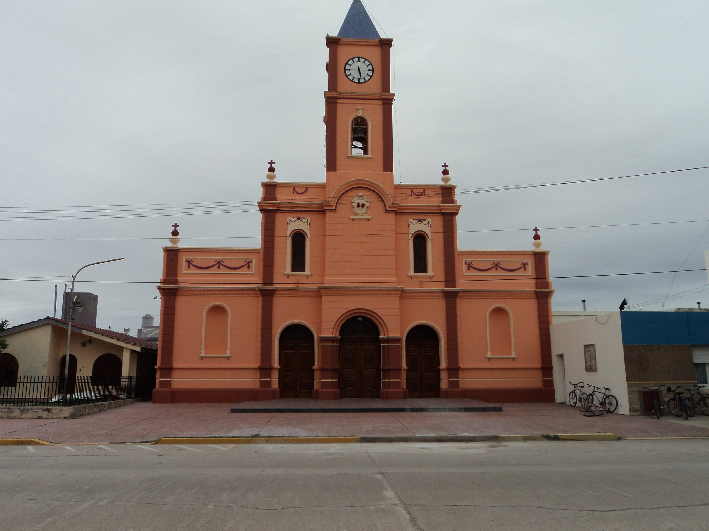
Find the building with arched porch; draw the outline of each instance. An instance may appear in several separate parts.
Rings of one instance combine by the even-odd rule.
[[[456,217],[460,209],[446,164],[439,184],[394,184],[390,53],[393,40],[380,37],[360,1],[354,0],[338,35],[326,37],[328,84],[325,94],[326,169],[325,182],[278,182],[272,161],[258,203],[263,218],[260,248],[220,248],[180,247],[176,225],[170,247],[165,247],[160,291],[162,298],[157,385],[153,395],[154,402],[233,402],[283,397],[346,398],[469,397],[492,401],[553,401],[554,394],[549,334],[552,289],[546,253],[537,234],[530,250],[458,250]]]

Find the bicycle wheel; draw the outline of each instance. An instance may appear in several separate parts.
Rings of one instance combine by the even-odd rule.
[[[667,400],[667,405],[668,411],[674,415],[674,416],[678,417],[682,416],[681,408],[677,398],[673,397]]]
[[[617,398],[613,395],[607,395],[604,399],[602,404],[607,413],[612,413],[616,411],[618,404]]]
[[[686,401],[683,403],[681,403],[681,413],[684,420],[687,420],[689,415],[688,412],[687,403]]]
[[[696,413],[695,406],[692,400],[685,400],[686,407],[687,411],[689,417],[694,417]]]
[[[589,396],[584,393],[582,393],[579,400],[579,410],[582,412],[586,412],[589,410],[590,404]]]
[[[656,395],[654,398],[654,406],[656,418],[659,420],[660,419],[662,415],[661,411],[661,407],[659,398]]]
[[[571,407],[576,407],[578,401],[578,397],[577,396],[576,391],[571,391],[569,394],[569,398],[568,402]]]
[[[706,398],[708,397],[702,397],[701,399],[697,401],[697,408],[700,412],[701,414],[705,415],[709,415],[709,399]]]

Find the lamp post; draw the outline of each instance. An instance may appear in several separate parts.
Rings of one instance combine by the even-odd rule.
[[[70,349],[71,325],[74,315],[74,310],[76,306],[73,297],[76,278],[81,271],[86,268],[95,265],[112,262],[123,260],[125,258],[118,258],[114,259],[96,262],[88,264],[80,268],[72,277],[71,291],[69,298],[69,312],[68,327],[67,348],[65,360],[65,376],[63,401],[66,405],[68,402],[68,386],[70,362]]]

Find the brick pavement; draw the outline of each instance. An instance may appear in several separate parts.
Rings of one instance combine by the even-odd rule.
[[[138,403],[74,419],[0,419],[0,439],[38,439],[54,443],[112,443],[153,441],[163,437],[172,437],[335,436],[493,435],[519,435],[612,433],[624,438],[641,437],[709,437],[709,418],[701,416],[685,421],[613,415],[591,418],[584,417],[579,411],[562,404],[503,404],[503,412],[417,413],[412,412],[326,413],[230,413],[233,404],[165,404]]]

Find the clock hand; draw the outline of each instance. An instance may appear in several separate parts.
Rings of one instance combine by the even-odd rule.
[[[361,68],[359,65],[358,65],[357,69],[358,67],[359,78],[362,78],[363,77],[361,72]]]

